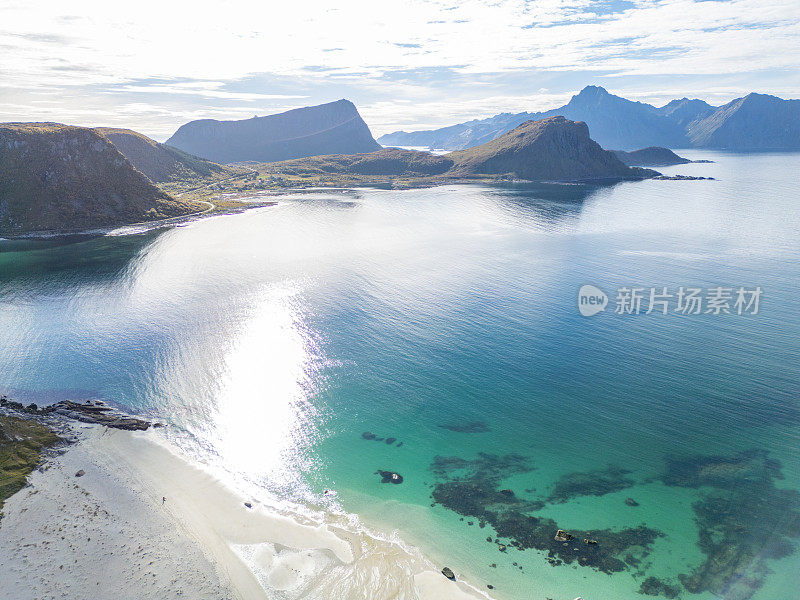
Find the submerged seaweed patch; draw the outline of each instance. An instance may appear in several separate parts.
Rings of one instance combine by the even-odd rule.
[[[608,468],[587,472],[575,472],[564,475],[557,481],[548,500],[555,503],[564,503],[576,497],[583,496],[600,496],[622,490],[635,485],[636,481],[626,476],[631,472],[609,464]]]
[[[547,552],[551,564],[573,564],[591,567],[606,573],[620,572],[630,567],[618,557],[624,554],[641,559],[648,554],[654,541],[663,534],[644,525],[617,531],[609,529],[571,532],[564,536],[555,536],[560,527],[554,520],[529,514],[545,507],[544,501],[521,498],[511,489],[500,489],[501,481],[511,475],[532,470],[528,458],[513,454],[502,456],[481,453],[474,461],[456,457],[436,457],[431,467],[440,480],[434,487],[432,495],[435,502],[465,517],[474,517],[493,526],[497,534],[496,542],[500,551],[505,552],[509,546],[520,550],[533,549]],[[508,543],[502,543],[499,538],[507,539]]]
[[[780,462],[770,458],[765,450],[752,450],[729,456],[698,456],[668,459],[666,470],[662,480],[666,485],[696,488],[711,488],[692,506],[699,532],[699,546],[705,557],[704,562],[688,574],[683,574],[679,578],[685,589],[691,593],[711,592],[732,600],[748,600],[761,587],[770,571],[766,559],[787,556],[796,550],[793,540],[800,537],[800,491],[775,487],[775,481],[783,478]]]
[[[669,599],[673,599],[678,598],[681,590],[679,586],[670,584],[653,576],[652,576],[645,579],[640,586],[639,593],[644,595],[655,596],[662,596]]]

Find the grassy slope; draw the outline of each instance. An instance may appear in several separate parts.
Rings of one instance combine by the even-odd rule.
[[[103,135],[141,172],[156,183],[183,182],[195,180],[212,180],[233,176],[241,171],[238,169],[222,165],[196,157],[181,150],[158,142],[132,130],[102,127],[94,129]]]
[[[0,415],[0,511],[5,500],[24,487],[28,474],[36,468],[40,461],[42,450],[59,442],[60,438],[46,427],[36,422],[9,416]]]
[[[158,188],[145,176],[134,168],[106,137],[91,129],[48,123],[0,123],[0,234],[18,234],[37,231],[67,231],[116,226],[185,215],[202,210],[203,206],[174,198]]]

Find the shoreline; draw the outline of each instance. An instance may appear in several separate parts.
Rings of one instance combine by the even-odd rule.
[[[627,178],[617,177],[565,180],[529,180],[499,176],[492,176],[465,178],[437,178],[421,179],[413,185],[394,187],[391,180],[366,180],[342,185],[338,184],[328,185],[317,182],[313,184],[262,190],[228,194],[234,196],[239,196],[245,199],[231,198],[227,202],[236,202],[237,206],[226,206],[222,203],[216,204],[208,200],[196,199],[192,201],[209,205],[205,210],[184,215],[157,220],[123,224],[117,226],[63,231],[34,231],[16,235],[0,236],[0,241],[31,240],[43,240],[74,236],[103,236],[130,229],[140,229],[147,231],[158,228],[179,226],[213,216],[235,214],[252,209],[277,205],[277,200],[247,202],[245,198],[253,198],[261,195],[274,197],[314,191],[351,190],[367,188],[405,191],[403,190],[422,189],[453,185],[493,185],[516,184],[581,185],[612,185],[625,182],[639,182],[649,180],[665,180],[683,178],[684,176],[659,176]],[[179,193],[176,197],[202,189],[207,186]],[[714,178],[686,177],[686,180]]]
[[[4,565],[9,580],[1,585],[10,598],[27,598],[32,591],[67,598],[83,598],[87,590],[122,599],[135,590],[136,598],[192,597],[196,599],[234,597],[246,600],[270,597],[269,592],[282,592],[290,597],[313,591],[322,597],[417,598],[421,600],[472,600],[490,597],[462,581],[450,582],[422,555],[335,522],[319,522],[245,498],[202,469],[176,454],[155,431],[134,432],[95,425],[73,426],[77,441],[53,456],[29,476],[28,485],[7,500],[0,526],[0,564]]]

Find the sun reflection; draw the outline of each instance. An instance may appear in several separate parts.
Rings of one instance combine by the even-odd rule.
[[[240,326],[222,360],[224,366],[216,398],[217,411],[213,422],[219,455],[228,467],[253,478],[269,480],[269,484],[283,486],[300,483],[299,473],[311,467],[303,453],[315,435],[314,408],[307,400],[315,388],[314,372],[316,346],[299,308],[300,285],[296,282],[285,281],[269,285],[254,298],[251,310]]]

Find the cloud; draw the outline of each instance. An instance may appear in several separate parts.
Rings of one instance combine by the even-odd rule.
[[[187,111],[242,110],[241,103],[259,105],[248,110],[293,106],[349,95],[382,122],[375,128],[407,126],[411,120],[428,123],[447,117],[440,107],[450,102],[454,118],[471,110],[514,110],[524,102],[530,111],[549,97],[535,93],[544,85],[560,98],[595,80],[612,77],[615,86],[633,93],[643,93],[666,78],[681,82],[690,95],[703,95],[706,89],[736,89],[736,93],[780,81],[790,95],[800,96],[800,4],[795,0],[535,0],[461,0],[410,0],[400,3],[345,0],[335,3],[303,0],[280,4],[227,0],[209,6],[185,0],[139,0],[134,12],[114,3],[91,0],[24,2],[5,0],[0,10],[0,102],[16,105],[32,90],[50,90],[54,97],[64,96],[64,114],[78,114],[87,106],[135,105],[184,106]],[[390,124],[389,107],[409,98],[417,102]],[[153,129],[164,129],[164,115],[154,111],[152,118],[139,114]],[[76,90],[81,106],[71,107],[66,98],[76,99],[68,90]],[[27,117],[6,109],[0,116]],[[489,108],[488,98],[504,104]]]

